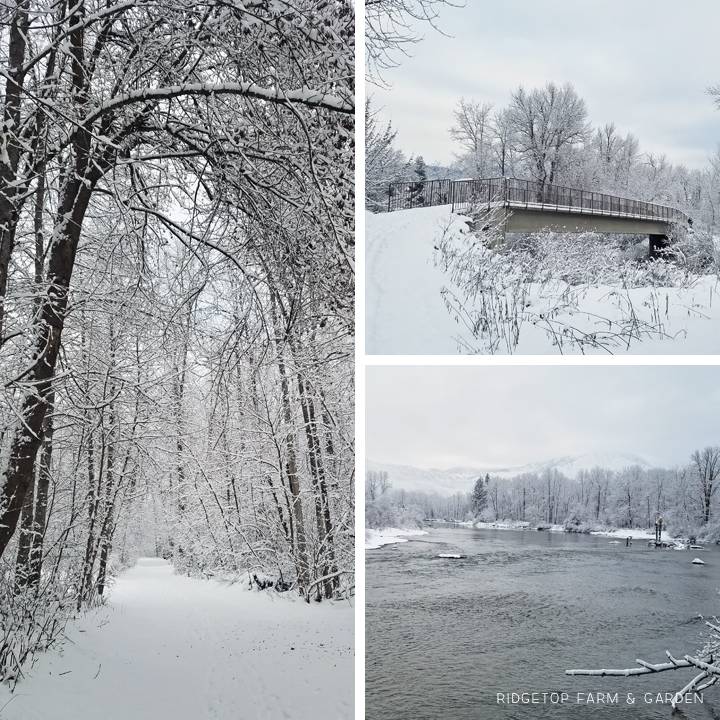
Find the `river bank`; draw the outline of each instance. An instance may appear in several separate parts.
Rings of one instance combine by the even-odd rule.
[[[365,528],[365,550],[377,549],[385,545],[397,543],[403,543],[408,542],[407,538],[400,537],[406,535],[423,535],[428,534],[428,531],[417,529],[419,528],[389,528],[379,529]]]
[[[630,538],[635,541],[650,541],[655,539],[654,531],[636,528],[609,528],[593,530],[568,529],[565,525],[545,523],[531,523],[527,521],[508,521],[486,522],[465,521],[452,524],[458,527],[481,530],[505,530],[579,534],[607,537],[619,540]],[[371,529],[365,529],[365,550],[378,549],[386,545],[409,542],[406,536],[427,535],[429,531],[416,528],[397,528]],[[663,542],[676,543],[682,550],[691,540],[684,538],[663,532],[662,538]],[[447,528],[449,523],[442,523],[441,528]]]
[[[654,540],[654,531],[645,529],[611,528],[585,531],[578,529],[569,529],[564,525],[544,523],[530,523],[526,521],[511,521],[483,522],[468,521],[456,523],[465,528],[484,530],[510,530],[539,531],[604,536],[621,539],[631,538],[635,540]],[[668,542],[684,542],[688,540],[677,537],[663,531],[662,540]]]

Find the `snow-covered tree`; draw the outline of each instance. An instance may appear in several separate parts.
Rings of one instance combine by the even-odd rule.
[[[693,474],[697,480],[701,507],[701,515],[704,523],[708,523],[711,517],[713,507],[712,502],[720,481],[720,447],[716,446],[712,447],[708,446],[701,450],[697,450],[693,453],[691,458]]]
[[[412,164],[412,176],[414,181],[421,182],[426,182],[428,178],[427,175],[427,167],[423,157],[421,156],[417,156]]]
[[[368,500],[373,501],[381,497],[387,493],[391,487],[391,483],[389,479],[389,474],[385,471],[367,471],[365,481],[365,495]]]
[[[375,212],[385,210],[387,206],[387,196],[389,184],[407,179],[409,172],[408,162],[402,152],[395,147],[396,132],[392,128],[391,124],[382,125],[378,119],[377,112],[371,109],[371,102],[368,97],[365,104],[365,199],[366,209]]]
[[[531,177],[542,186],[556,182],[567,154],[570,149],[585,142],[590,132],[585,102],[579,97],[573,86],[566,82],[562,87],[550,82],[543,87],[527,91],[521,86],[512,93],[509,107],[510,121],[516,140],[517,152],[526,165]]]
[[[457,109],[453,112],[454,122],[450,129],[451,137],[455,140],[462,150],[461,159],[470,171],[472,176],[478,178],[487,177],[490,169],[491,143],[491,112],[494,106],[489,103],[480,103],[476,101],[460,98]]]
[[[373,83],[383,83],[383,71],[395,67],[401,62],[402,56],[407,56],[412,45],[420,41],[421,37],[414,26],[415,22],[421,24],[427,23],[436,29],[439,16],[444,7],[461,7],[465,2],[450,0],[365,0],[365,34],[366,72],[368,80]]]
[[[488,501],[488,494],[486,486],[489,482],[489,475],[487,481],[482,477],[478,477],[474,485],[471,495],[472,510],[476,515],[480,513],[487,507]]]
[[[516,145],[511,114],[508,108],[503,108],[495,112],[492,117],[489,128],[491,146],[490,147],[494,163],[492,174],[496,174],[502,177],[514,177],[516,173]]]

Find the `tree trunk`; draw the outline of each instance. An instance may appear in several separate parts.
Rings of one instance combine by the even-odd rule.
[[[47,291],[43,299],[40,313],[33,322],[35,338],[32,364],[22,378],[23,385],[29,388],[21,405],[20,420],[15,427],[6,464],[0,477],[0,558],[4,552],[17,527],[21,509],[28,491],[32,486],[35,462],[42,437],[42,430],[58,356],[67,307],[67,296],[83,222],[94,184],[99,178],[99,174],[88,182],[82,178],[87,165],[87,154],[82,158],[81,148],[76,148],[80,155],[76,162],[75,172],[69,177],[63,190],[58,215],[58,223],[50,249],[46,282]]]
[[[285,470],[292,499],[292,508],[294,516],[294,522],[296,546],[296,560],[298,580],[302,592],[309,585],[309,569],[299,477],[297,459],[296,441],[293,423],[288,379],[285,363],[281,354],[278,358],[278,366],[281,382],[281,391],[283,411],[283,417],[286,427],[285,446]]]
[[[29,0],[16,0],[10,21],[3,122],[2,160],[0,164],[0,347],[3,343],[5,310],[4,303],[7,289],[8,271],[14,246],[19,208],[18,196],[22,188],[16,181],[21,152],[21,147],[16,133],[21,129],[21,103],[25,74],[22,68],[24,64],[29,26],[28,8]]]
[[[45,418],[43,430],[43,441],[33,487],[28,491],[21,515],[21,529],[16,566],[16,581],[19,586],[38,587],[40,582],[50,481],[53,435],[53,425],[54,391],[48,396],[48,411]]]
[[[298,387],[303,416],[308,447],[308,454],[314,492],[316,521],[320,545],[318,553],[326,558],[321,569],[322,578],[335,572],[333,538],[325,475],[315,415],[314,403],[308,392],[309,388],[302,375],[298,373]],[[331,598],[338,581],[336,576],[323,582],[324,598]]]
[[[19,539],[15,573],[15,583],[17,589],[23,588],[29,585],[29,572],[30,556],[32,545],[33,521],[35,498],[34,488],[31,488],[28,492],[21,511]]]

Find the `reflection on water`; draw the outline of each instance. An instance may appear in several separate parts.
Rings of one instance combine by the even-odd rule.
[[[563,673],[570,668],[631,668],[637,657],[652,663],[666,661],[666,648],[677,658],[701,648],[707,628],[698,613],[711,617],[720,611],[720,547],[701,551],[655,550],[636,540],[632,546],[610,544],[608,537],[525,531],[432,529],[429,535],[413,537],[410,542],[366,552],[366,719],[371,720],[413,720],[511,718],[670,718],[671,706],[657,703],[657,695],[677,691],[694,676],[687,670],[630,678],[569,677]],[[716,718],[713,707],[720,707],[720,688],[704,692],[704,704],[685,705],[673,718]],[[498,693],[511,698],[513,693],[536,693],[537,704],[498,704]],[[618,697],[618,703],[598,703],[598,693]],[[566,702],[552,704],[550,693],[567,694]],[[465,555],[462,559],[438,559],[440,553]],[[700,553],[706,565],[691,564]],[[594,703],[586,703],[591,692]]]

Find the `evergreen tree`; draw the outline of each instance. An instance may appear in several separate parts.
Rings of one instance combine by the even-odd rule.
[[[414,163],[413,172],[415,177],[418,181],[423,182],[427,181],[427,167],[425,162],[422,156],[418,156]]]
[[[487,475],[484,483],[482,476],[476,480],[474,488],[472,492],[471,501],[473,510],[477,515],[484,510],[487,506],[488,499],[486,485],[489,481],[489,475]]]
[[[425,205],[426,201],[425,196],[425,186],[424,184],[427,180],[427,170],[426,165],[422,156],[418,156],[413,163],[411,172],[414,180],[409,186],[410,194],[408,202],[410,207],[416,207]]]

